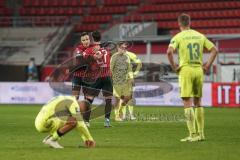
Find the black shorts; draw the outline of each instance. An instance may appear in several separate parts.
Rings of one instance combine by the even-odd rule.
[[[113,92],[113,88],[111,78],[109,77],[99,77],[101,78],[97,78],[95,82],[90,82],[82,81],[82,83],[83,91],[84,95],[90,96],[94,96],[94,97],[98,96],[101,90],[102,90],[102,93],[104,97],[112,96]]]
[[[82,77],[78,77],[74,76],[72,79],[72,90],[77,91],[75,90],[80,91],[81,90],[82,82]]]

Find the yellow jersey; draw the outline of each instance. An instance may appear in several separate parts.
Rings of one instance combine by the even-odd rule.
[[[209,50],[213,47],[214,47],[214,44],[210,41],[202,34],[192,29],[187,29],[189,30],[184,30],[179,33],[172,38],[170,42],[169,47],[171,47],[175,50],[178,50],[179,58],[178,56],[179,61],[179,65],[180,67],[187,66],[201,66],[202,64],[203,49],[205,48]]]
[[[129,56],[131,63],[138,65],[137,66],[135,70],[134,72],[133,70],[133,76],[136,76],[139,72],[142,66],[142,62],[141,61],[136,55],[137,54],[131,53],[133,52],[126,51],[126,54]]]

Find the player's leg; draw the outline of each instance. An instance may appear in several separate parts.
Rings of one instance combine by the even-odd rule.
[[[54,133],[56,137],[57,140],[59,136],[60,137],[61,137],[70,131],[74,128],[76,127],[77,123],[76,118],[72,117],[68,117],[68,118],[65,124],[60,128],[56,130],[58,131],[54,132]]]
[[[110,77],[105,77],[101,79],[101,83],[100,86],[101,86],[100,88],[102,89],[102,93],[105,99],[105,121],[104,126],[107,127],[111,127],[110,123],[110,119],[112,108],[112,100],[113,92],[113,88],[112,84],[111,79]]]
[[[133,85],[130,85],[126,83],[127,84],[120,85],[119,91],[121,94],[121,98],[122,102],[121,103],[120,110],[122,114],[121,118],[124,120],[125,118],[126,120],[126,107],[130,104],[129,102],[132,98],[132,88],[131,90],[132,86]],[[130,119],[133,118],[133,110],[130,111],[132,111],[130,115]],[[131,106],[130,107],[131,109]]]
[[[77,123],[76,118],[72,117],[68,117],[67,121],[64,121],[58,118],[52,118],[47,121],[49,123],[51,123],[50,129],[51,127],[50,136],[47,136],[43,141],[43,143],[50,146],[54,148],[63,148],[58,142],[59,139],[64,135],[70,131],[74,128],[75,128]]]
[[[48,126],[47,128],[48,125],[46,125],[46,119],[49,117],[46,117],[46,108],[43,107],[40,111],[35,119],[35,127],[38,132],[48,132],[50,130]]]
[[[122,120],[126,119],[126,109],[128,105],[130,100],[131,100],[131,95],[128,94],[130,93],[126,94],[123,94],[125,95],[121,97],[123,98],[120,100],[122,100],[121,104],[120,111],[122,114],[121,119],[122,117]],[[130,113],[130,118],[132,121],[131,117],[132,118]]]
[[[201,67],[197,68],[196,68],[194,84],[194,97],[195,115],[198,132],[200,139],[201,140],[205,140],[204,131],[204,109],[202,105],[201,106],[202,89],[203,85],[203,81],[204,77],[203,76],[203,72]]]
[[[189,132],[189,136],[183,139],[181,139],[182,142],[187,141],[192,141],[192,138],[196,137],[195,119],[194,110],[192,106],[192,99],[189,97],[182,97],[183,102],[184,106],[184,113],[186,120],[187,127]]]
[[[201,98],[195,97],[194,99],[195,113],[196,123],[197,121],[196,125],[197,123],[197,130],[199,137],[200,135],[200,140],[205,140],[204,131],[204,109],[201,105]]]
[[[114,98],[115,96],[115,121],[122,121],[122,119],[120,117],[120,110],[121,102],[121,98],[115,95]]]
[[[186,120],[187,127],[189,132],[189,136],[183,139],[180,140],[183,141],[191,141],[192,138],[196,136],[195,121],[195,117],[194,110],[192,106],[192,98],[191,100],[192,94],[192,89],[193,85],[192,80],[192,72],[191,67],[184,67],[180,70],[179,74],[179,78],[180,94],[183,101],[184,107],[184,113]]]
[[[88,95],[84,95],[84,99],[91,105],[89,105],[84,113],[82,113],[83,117],[83,119],[85,123],[87,126],[88,127],[90,127],[90,123],[91,111],[91,106],[94,100],[94,96]]]
[[[134,107],[133,103],[134,101],[132,95],[131,96],[131,97],[127,104],[127,105],[129,112],[130,120],[136,120],[136,117],[134,115]]]
[[[82,82],[83,84],[82,88],[84,96],[84,98],[90,105],[88,107],[86,112],[84,113],[83,114],[83,118],[87,126],[90,127],[90,123],[88,122],[90,122],[91,110],[91,106],[94,100],[94,97],[99,94],[99,90],[95,89],[96,87],[96,83],[98,82],[93,83],[93,84]]]
[[[131,97],[127,104],[129,112],[130,120],[135,120],[136,119],[134,115],[134,109],[133,102],[134,104],[133,95],[133,84],[131,84],[133,83],[129,84],[129,92],[132,94],[130,95]]]
[[[53,125],[54,127],[54,122],[48,118],[47,114],[45,114],[49,112],[48,106],[47,108],[47,104],[45,107],[43,107],[37,116],[35,120],[35,126],[37,130],[37,131],[42,132],[51,132],[52,128],[54,128]],[[54,148],[64,148],[61,146],[56,142],[52,140],[53,138],[51,133],[50,135],[49,135],[43,139],[43,143],[53,147]],[[52,145],[48,144],[51,143]],[[52,143],[50,142],[53,141]]]
[[[112,96],[109,96],[105,97],[105,119],[104,126],[107,127],[111,127],[110,120],[111,113],[112,109]]]
[[[121,118],[122,120],[126,120],[127,118],[127,105],[123,105],[121,100],[120,104],[121,102],[121,108],[120,106],[121,110],[121,115],[122,113]]]
[[[81,77],[73,77],[72,82],[72,95],[76,97],[77,101],[79,98],[81,88],[81,84],[82,82]]]
[[[115,108],[114,106],[115,114],[115,121],[122,121],[122,119],[120,117],[121,103],[123,102],[121,102],[122,100],[121,99],[123,98],[122,93],[122,89],[121,85],[113,85],[113,94],[115,98],[115,106],[114,104]]]

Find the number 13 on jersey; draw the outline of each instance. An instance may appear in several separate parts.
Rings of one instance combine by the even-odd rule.
[[[190,62],[195,62],[200,60],[200,44],[198,43],[189,43],[187,46],[187,47],[189,51]]]

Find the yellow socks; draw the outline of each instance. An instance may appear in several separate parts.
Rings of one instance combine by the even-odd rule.
[[[55,132],[53,132],[52,136],[53,140],[57,141],[58,139],[59,141],[60,137],[57,132],[56,130]]]
[[[193,107],[188,107],[190,108],[185,108],[184,110],[184,114],[186,118],[187,125],[189,132],[190,136],[194,136],[192,135],[196,134],[195,121],[194,111]]]
[[[198,107],[196,108],[195,109],[195,116],[197,124],[198,132],[199,136],[203,139],[205,138],[204,135],[204,111],[203,107]]]
[[[133,115],[133,106],[132,105],[128,105],[129,113],[131,115]]]

